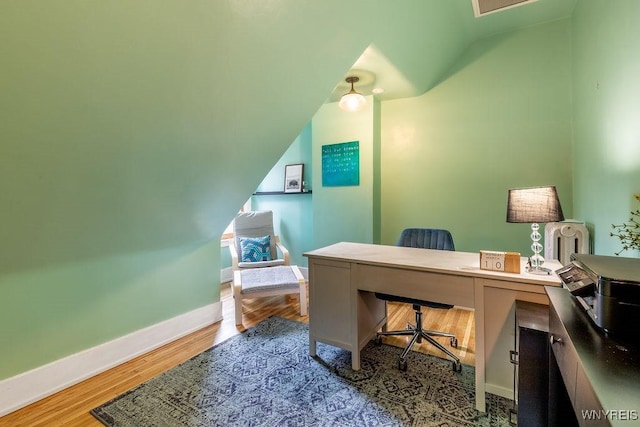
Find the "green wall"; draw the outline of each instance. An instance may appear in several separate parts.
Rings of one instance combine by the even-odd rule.
[[[455,18],[455,9],[442,1],[407,0],[402,21],[388,22],[397,5],[383,1],[370,8],[368,2],[339,0],[256,2],[229,0],[162,1],[26,0],[0,2],[0,195],[0,326],[0,380],[219,300],[220,235],[239,208],[290,145],[366,47],[373,43],[391,55],[400,72],[416,67],[426,71],[414,84],[424,91],[466,45],[468,38]],[[281,232],[295,240],[293,228]],[[412,50],[418,49],[425,54],[416,60]],[[352,19],[365,11],[366,19]],[[430,42],[440,36],[446,43]],[[312,220],[300,215],[299,222]]]
[[[454,234],[458,250],[475,251],[486,249],[519,251],[524,255],[530,254],[529,224],[506,224],[506,197],[508,188],[553,184],[557,185],[566,218],[573,218],[571,84],[571,21],[567,19],[481,40],[470,47],[436,87],[419,97],[370,103],[370,108],[358,113],[345,113],[335,104],[325,104],[313,117],[313,208],[303,207],[314,218],[312,247],[319,247],[345,240],[394,244],[402,228],[416,226],[449,228]],[[353,140],[361,141],[361,187],[321,187],[321,145]],[[284,158],[274,170],[283,169]],[[281,175],[276,181],[280,186]]]
[[[590,229],[595,254],[612,255],[623,248],[618,239],[610,236],[611,224],[619,224],[628,220],[630,211],[640,208],[640,204],[632,195],[640,193],[640,58],[637,50],[640,39],[640,2],[633,0],[620,0],[612,3],[590,0],[579,0],[573,15],[573,63],[574,155],[574,203],[576,216],[586,221]],[[627,251],[620,255],[629,257],[638,257],[638,251]]]
[[[324,103],[335,85],[369,45],[374,44],[420,94],[442,83],[423,97],[405,102],[433,110],[435,100],[450,123],[437,132],[447,144],[463,144],[458,152],[480,154],[464,144],[493,142],[490,136],[454,138],[471,115],[471,98],[462,96],[472,70],[500,72],[510,37],[477,44],[448,79],[441,76],[469,44],[470,34],[459,14],[469,12],[468,1],[405,0],[400,8],[395,2],[354,0],[252,2],[232,0],[157,1],[27,0],[0,2],[0,178],[0,242],[0,343],[0,380],[219,300],[220,235],[235,213],[320,108],[312,123],[313,214],[308,217],[300,211],[282,223],[313,221],[314,247],[340,240],[392,242],[403,218],[399,211],[427,210],[424,199],[441,196],[420,181],[429,175],[414,173],[399,186],[392,185],[411,168],[425,169],[421,160],[396,158],[380,128],[415,144],[433,140],[424,123],[436,129],[440,123],[409,110],[407,116],[417,125],[417,138],[410,127],[398,132],[386,125],[386,105],[368,112],[355,133],[330,128],[351,126],[355,116],[336,117]],[[316,152],[321,144],[351,140],[365,142],[366,172],[360,189],[323,189],[317,182]],[[487,240],[471,232],[492,226],[472,222],[458,214],[455,231],[481,242]],[[470,173],[449,173],[447,187],[466,191]],[[554,53],[567,47],[559,34],[545,56],[533,49],[542,60],[557,60]],[[559,119],[550,120],[550,141],[557,142],[565,103],[559,102]],[[529,87],[532,79],[511,82],[536,101],[545,97]],[[491,98],[481,107],[498,105],[491,91],[473,87],[470,92]],[[500,204],[504,188],[492,194],[488,205]],[[390,105],[392,125],[404,104]],[[509,130],[499,140],[530,133]],[[549,141],[535,141],[542,157]],[[294,230],[280,230],[296,246]],[[462,103],[465,122],[457,119],[457,103]],[[481,217],[478,206],[474,203],[468,216]],[[542,62],[539,69],[545,76],[553,66]],[[354,209],[344,223],[335,216]],[[542,0],[530,8],[537,9],[554,2]],[[558,181],[564,203],[568,190]],[[463,249],[474,250],[474,242],[463,242]],[[536,181],[527,174],[518,185]],[[462,158],[465,168],[473,167],[471,160]],[[536,48],[536,41],[518,45]],[[488,200],[472,193],[471,200]],[[513,48],[515,58],[526,56]]]
[[[518,251],[525,255],[530,253],[529,225],[506,224],[506,196],[509,188],[556,184],[566,217],[572,216],[571,48],[571,27],[569,19],[555,22],[481,40],[470,47],[439,85],[419,97],[382,102],[382,243],[394,244],[403,227],[444,227],[452,231],[458,250],[475,252],[481,249]]]
[[[283,191],[285,166],[289,164],[304,163],[304,179],[307,188],[312,190],[311,194],[261,195],[252,197],[252,210],[272,210],[274,214],[274,228],[284,246],[289,250],[291,263],[302,266],[307,266],[307,260],[302,254],[306,251],[313,249],[313,216],[312,201],[313,193],[311,145],[311,124],[308,124],[287,150],[258,187],[256,191]]]
[[[375,110],[379,108],[379,103],[375,102],[372,96],[367,96],[367,106],[358,112],[346,112],[340,109],[337,103],[324,104],[312,119],[313,203],[313,243],[316,248],[343,241],[372,243],[374,238],[374,213],[376,209],[373,202],[378,199],[373,175],[378,173],[376,165],[376,149],[375,144],[379,142],[375,130]],[[322,146],[353,141],[359,141],[360,165],[359,186],[346,186],[326,187],[322,185]]]
[[[147,326],[156,323],[156,318],[173,317],[190,310],[193,306],[219,299],[219,290],[212,285],[219,282],[219,270],[200,267],[219,256],[219,242],[215,244],[197,244],[158,250],[117,255],[32,269],[26,272],[15,272],[1,277],[2,305],[0,316],[2,350],[0,368],[0,378],[10,376],[13,367],[31,368],[41,365],[54,355],[60,357],[103,343],[106,337],[117,337],[131,332],[131,325]]]

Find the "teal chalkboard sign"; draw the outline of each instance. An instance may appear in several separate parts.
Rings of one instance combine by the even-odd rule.
[[[347,142],[322,146],[322,186],[359,186],[359,141]]]

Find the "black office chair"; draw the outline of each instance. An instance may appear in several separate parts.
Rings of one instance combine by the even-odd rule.
[[[452,369],[456,372],[461,372],[460,359],[431,336],[438,336],[449,337],[451,346],[457,347],[457,339],[454,334],[422,329],[422,316],[421,307],[444,309],[452,309],[453,305],[445,304],[382,293],[375,293],[376,297],[386,301],[412,304],[416,317],[416,326],[409,324],[405,330],[378,332],[375,339],[376,343],[381,343],[381,336],[413,336],[398,360],[398,370],[407,371],[406,357],[415,342],[420,343],[423,338],[448,355],[453,361]],[[402,231],[396,246],[455,251],[452,234],[448,230],[434,229],[409,228]]]

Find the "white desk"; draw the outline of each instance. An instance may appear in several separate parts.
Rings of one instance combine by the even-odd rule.
[[[548,276],[531,275],[523,271],[526,258],[522,258],[521,274],[505,273],[479,270],[479,253],[443,251],[367,244],[342,242],[305,253],[309,260],[309,307],[310,355],[315,356],[318,341],[352,351],[352,369],[360,370],[360,351],[386,322],[385,302],[374,297],[373,292],[388,293],[451,304],[475,309],[476,395],[476,408],[485,413],[485,391],[513,399],[513,368],[509,361],[509,350],[513,349],[515,300],[549,304],[543,286],[560,286],[561,282],[555,274]],[[549,261],[544,264],[554,270],[562,267],[558,261]]]

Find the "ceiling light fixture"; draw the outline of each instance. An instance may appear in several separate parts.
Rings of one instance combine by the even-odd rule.
[[[354,76],[350,76],[345,79],[347,83],[351,83],[351,90],[347,93],[342,96],[339,103],[340,108],[346,111],[353,112],[358,111],[363,108],[366,104],[366,100],[364,96],[354,90],[354,84],[360,80],[359,77]]]

